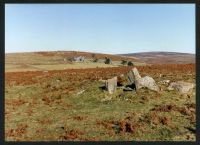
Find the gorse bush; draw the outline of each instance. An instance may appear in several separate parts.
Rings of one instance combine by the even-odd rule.
[[[111,64],[111,59],[106,57],[105,58],[105,64]]]
[[[128,66],[134,66],[134,65],[130,60],[128,63]]]
[[[95,58],[96,54],[93,53],[92,56],[92,58]]]
[[[122,60],[121,64],[123,65],[127,65],[128,62],[126,60]]]
[[[93,62],[98,62],[99,61],[97,57],[96,59],[93,60]]]

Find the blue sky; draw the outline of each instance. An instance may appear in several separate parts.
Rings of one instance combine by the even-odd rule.
[[[42,51],[48,51],[67,50],[96,52],[103,53],[115,54],[154,51],[169,51],[178,52],[195,53],[195,4],[6,4],[5,11],[5,52],[19,52]]]

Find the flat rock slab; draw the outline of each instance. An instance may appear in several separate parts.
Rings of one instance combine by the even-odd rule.
[[[112,94],[116,92],[117,86],[117,77],[117,76],[110,79],[108,79],[105,83],[106,88],[109,94]]]
[[[168,90],[176,90],[181,94],[185,94],[189,93],[191,89],[193,89],[195,85],[193,84],[195,83],[191,83],[180,81],[176,81],[178,82],[174,82],[170,83],[169,88],[168,86]]]
[[[139,89],[144,87],[154,91],[159,92],[160,90],[160,89],[153,78],[148,76],[144,76],[146,77],[143,77],[137,80],[135,84],[136,84],[136,89]]]

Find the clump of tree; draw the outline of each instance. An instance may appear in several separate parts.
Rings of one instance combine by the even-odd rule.
[[[105,57],[105,64],[111,64],[111,59],[107,57]]]
[[[96,58],[92,61],[94,62],[98,62],[99,61],[98,58]]]
[[[127,65],[128,62],[126,60],[122,60],[121,64],[123,65]]]
[[[131,61],[130,61],[126,64],[129,66],[134,66],[133,62]]]
[[[69,62],[73,62],[75,60],[72,58],[73,57],[69,58],[68,59]]]
[[[96,56],[96,54],[94,53],[92,53],[92,58],[95,58]]]

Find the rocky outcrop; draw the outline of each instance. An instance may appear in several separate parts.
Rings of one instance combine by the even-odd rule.
[[[115,77],[104,81],[105,83],[106,90],[107,90],[109,94],[111,94],[115,93],[117,88],[117,84],[121,85],[122,86],[126,87],[125,84],[132,85],[135,87],[128,90],[134,90],[134,89],[138,90],[142,88],[147,88],[153,91],[159,92],[160,90],[160,89],[153,78],[148,76],[142,77],[140,75],[136,67],[133,68],[133,69],[126,74],[123,75],[123,74],[117,77],[117,76]]]
[[[160,90],[158,86],[153,78],[148,76],[142,77],[140,75],[137,69],[137,68],[134,67],[131,71],[127,73],[127,79],[129,83],[134,84],[135,84],[136,88],[136,90],[139,90],[141,88],[147,88],[149,89],[157,92],[160,91]]]

